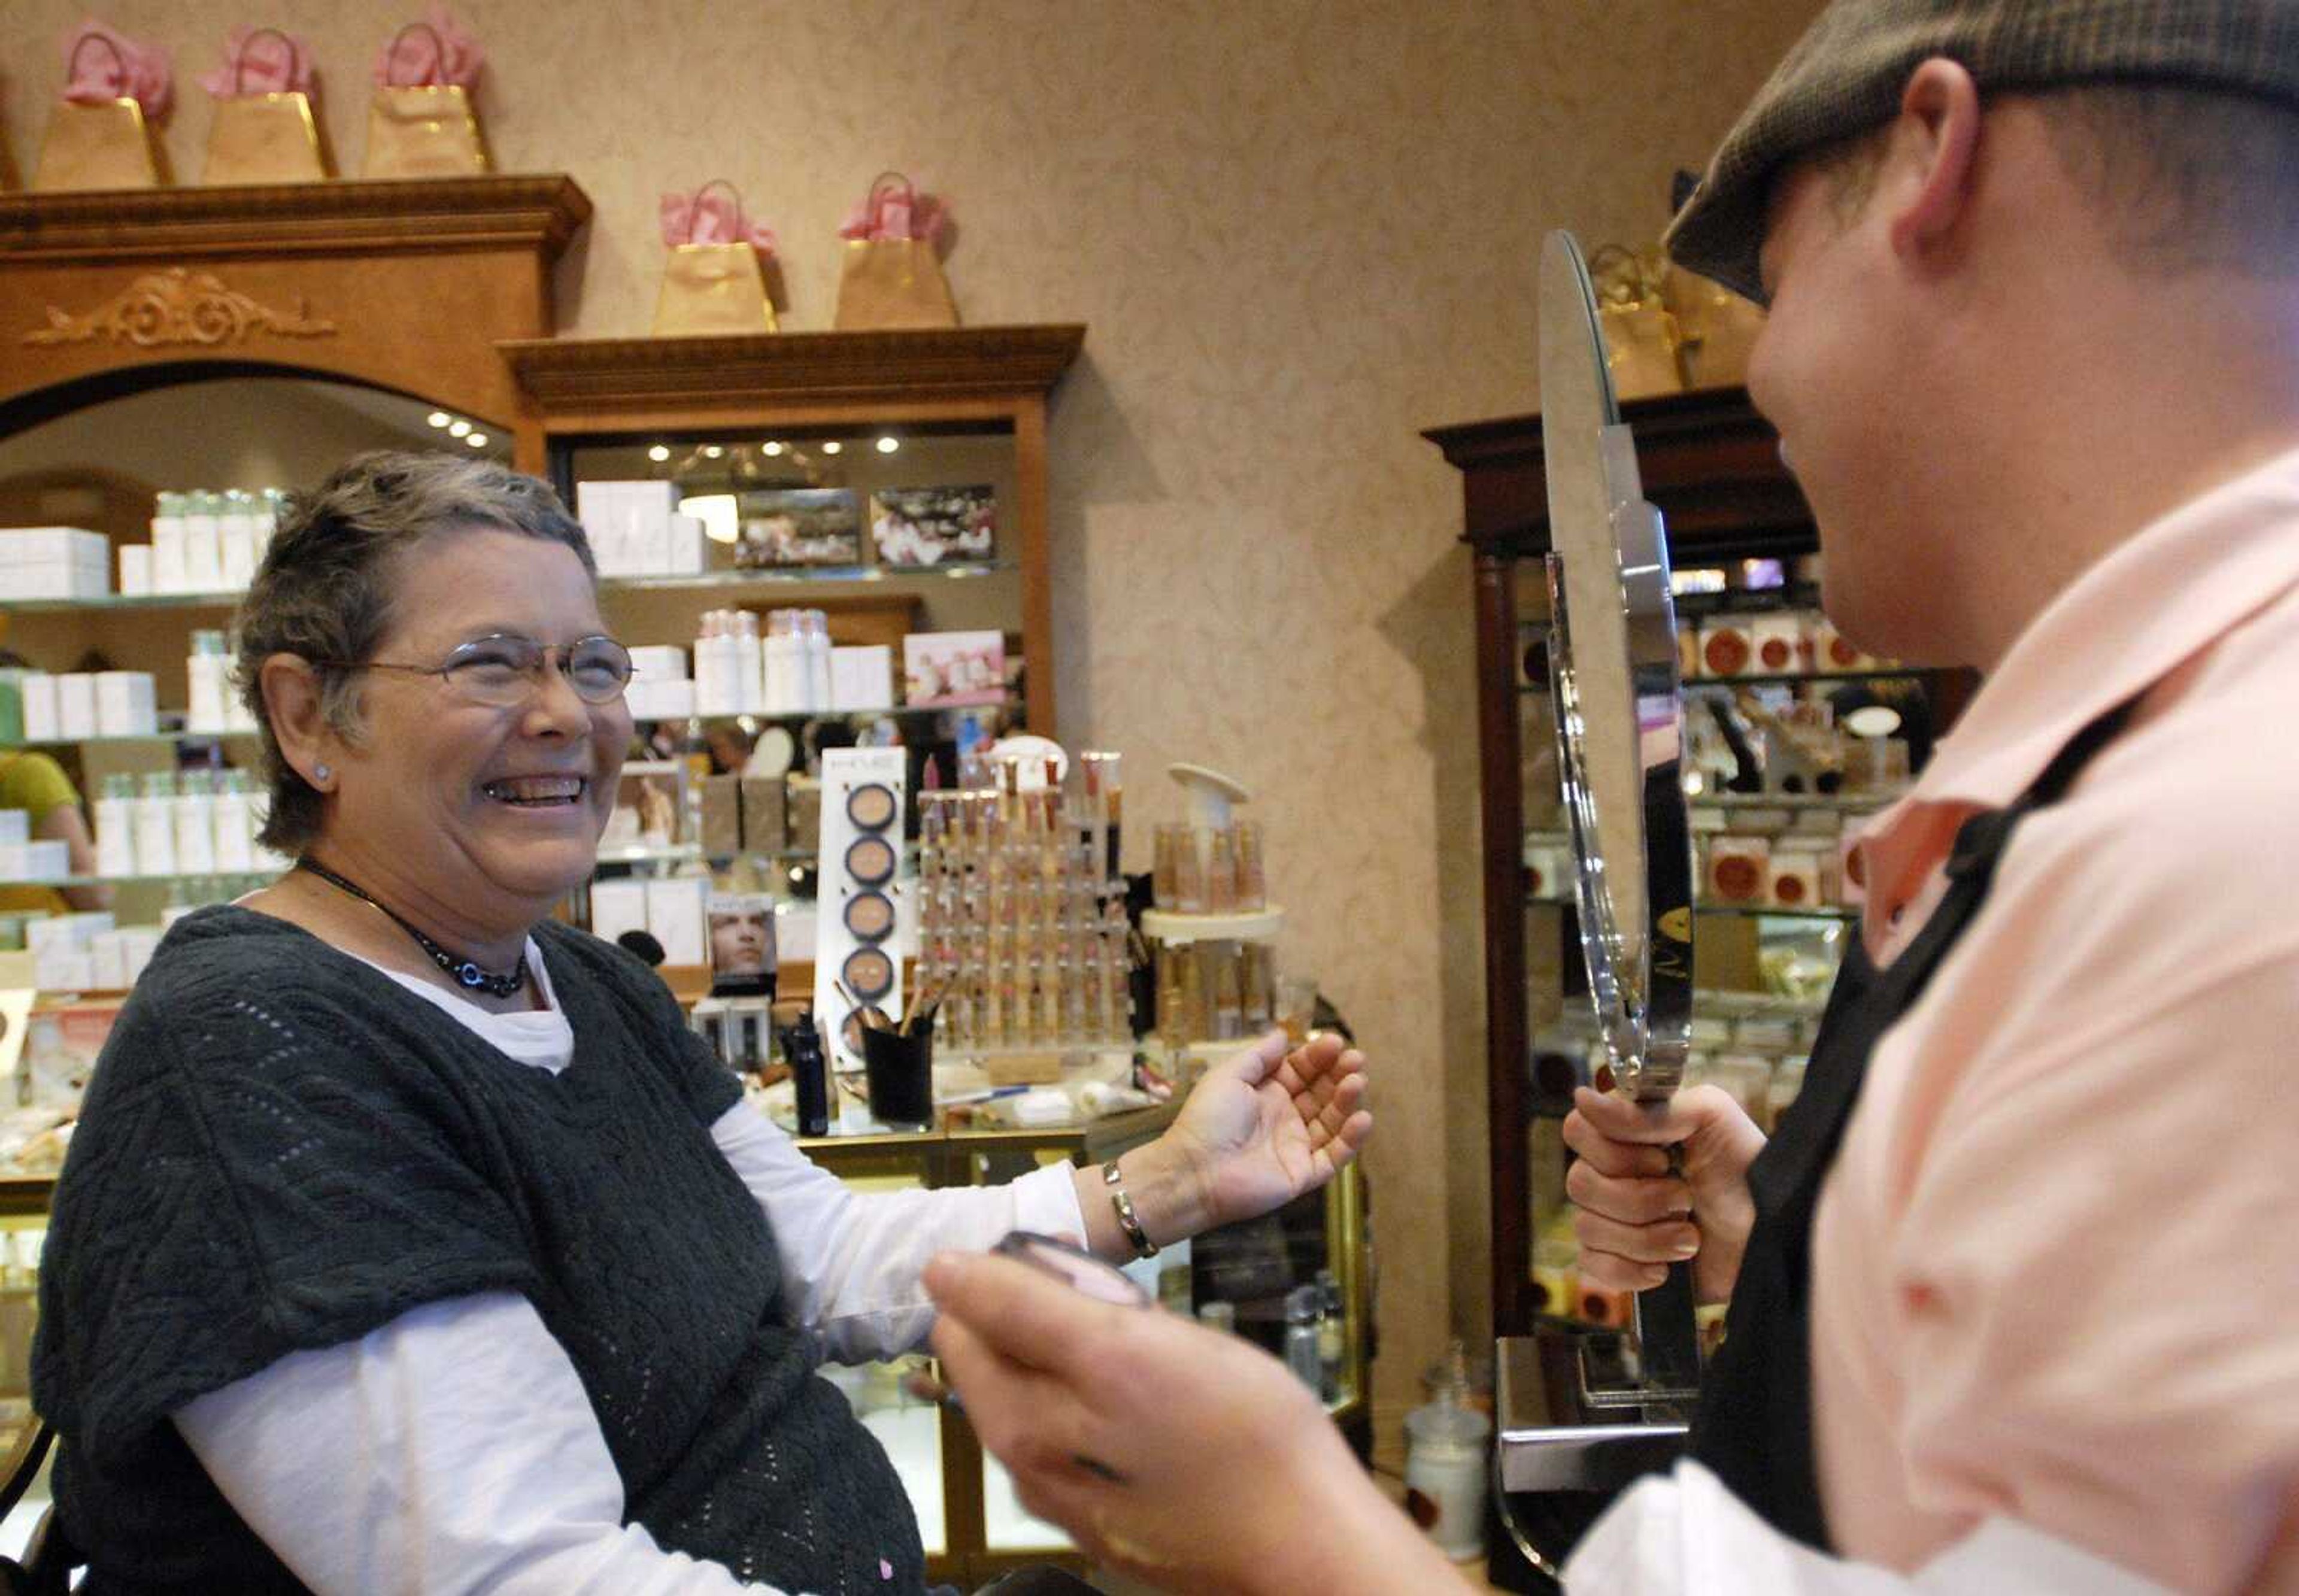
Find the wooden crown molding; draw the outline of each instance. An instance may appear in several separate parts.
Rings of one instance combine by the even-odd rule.
[[[1049,392],[1078,354],[1086,329],[1081,323],[881,331],[834,331],[611,339],[510,340],[497,345],[518,386],[544,415],[604,409],[671,409],[760,403],[1008,397]]]
[[[1811,511],[1778,453],[1778,435],[1754,407],[1744,389],[1735,386],[1628,401],[1620,408],[1636,440],[1644,494],[1662,511],[1672,542],[1681,554],[1728,555],[1809,552],[1814,537]],[[1540,416],[1529,414],[1428,429],[1423,433],[1465,476],[1467,514],[1465,539],[1482,551],[1513,557],[1545,552],[1549,544]]]
[[[591,213],[592,203],[569,176],[508,174],[436,179],[334,180],[320,183],[0,195],[0,263],[151,258],[178,262],[202,256],[325,254],[528,249],[554,260]]]

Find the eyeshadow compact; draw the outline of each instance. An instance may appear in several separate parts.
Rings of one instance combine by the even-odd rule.
[[[895,849],[884,837],[872,834],[856,838],[845,851],[844,862],[848,875],[857,884],[867,887],[882,886],[894,876],[898,862]]]
[[[842,915],[846,927],[861,942],[873,944],[882,941],[894,929],[895,910],[891,899],[884,894],[875,890],[864,890],[847,901]]]
[[[895,966],[891,957],[876,946],[867,946],[856,950],[847,957],[842,968],[842,977],[846,986],[859,1002],[868,1005],[885,996],[894,984]]]
[[[859,829],[866,832],[882,831],[892,824],[899,814],[899,802],[892,790],[883,784],[870,783],[855,787],[846,801],[847,818]]]
[[[884,1010],[874,1004],[866,1004],[849,1012],[841,1027],[841,1035],[846,1047],[857,1056],[862,1055],[864,1049],[864,1032],[869,1028],[891,1028],[892,1021]]]

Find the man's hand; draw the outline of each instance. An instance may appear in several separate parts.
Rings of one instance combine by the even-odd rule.
[[[1660,1284],[1670,1263],[1693,1260],[1697,1301],[1714,1303],[1729,1299],[1755,1216],[1746,1173],[1766,1140],[1733,1098],[1717,1087],[1703,1085],[1682,1090],[1657,1114],[1625,1099],[1581,1088],[1563,1126],[1563,1140],[1579,1157],[1566,1175],[1566,1193],[1580,1209],[1574,1222],[1582,1277],[1611,1290],[1642,1290]],[[1672,1169],[1670,1148],[1681,1148],[1677,1168]]]

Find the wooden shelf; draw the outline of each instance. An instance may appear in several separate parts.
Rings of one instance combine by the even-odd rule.
[[[712,337],[518,340],[497,345],[520,387],[549,419],[600,408],[719,409],[751,404],[779,408],[829,400],[881,407],[892,413],[923,401],[996,398],[1049,392],[1079,353],[1086,329],[1079,323],[863,332],[819,331]]]
[[[200,257],[393,252],[434,254],[462,249],[531,249],[554,260],[592,213],[591,202],[571,178],[558,174],[506,174],[451,179],[222,187],[185,186],[137,190],[0,194],[0,256],[43,262],[162,260],[173,262]]]

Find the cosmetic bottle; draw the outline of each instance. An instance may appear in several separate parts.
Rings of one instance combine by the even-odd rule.
[[[184,520],[184,576],[187,591],[203,594],[216,592],[222,587],[220,556],[220,520],[224,495],[208,492],[196,492],[187,495]]]
[[[1198,841],[1194,828],[1184,826],[1177,828],[1174,848],[1174,877],[1175,910],[1182,913],[1199,913],[1205,910],[1203,873],[1199,856]]]
[[[141,794],[135,801],[135,850],[137,874],[144,876],[174,875],[177,871],[174,827],[175,777],[171,772],[151,772],[143,777]]]
[[[823,1048],[810,1010],[802,1012],[786,1037],[785,1051],[793,1073],[800,1135],[809,1136],[827,1135],[829,1128],[829,1082]]]
[[[807,680],[805,709],[810,712],[826,712],[832,706],[831,681],[832,647],[826,612],[814,609],[804,612],[807,619],[805,631]]]
[[[1203,888],[1206,912],[1212,914],[1229,914],[1236,906],[1236,869],[1232,833],[1226,828],[1214,830],[1210,835],[1210,853],[1204,871]]]
[[[223,631],[200,628],[191,633],[191,653],[187,661],[188,693],[187,730],[215,734],[228,727],[229,666]]]
[[[764,711],[763,647],[755,611],[743,611],[735,612],[735,694],[738,713],[757,714]]]
[[[1315,1281],[1320,1295],[1319,1346],[1323,1397],[1329,1403],[1338,1401],[1341,1393],[1341,1380],[1347,1344],[1345,1307],[1338,1280],[1332,1270],[1319,1270]]]
[[[155,512],[151,521],[153,592],[159,594],[175,594],[186,591],[185,521],[187,495],[176,492],[162,492],[156,495]]]
[[[1224,943],[1214,952],[1215,973],[1212,986],[1214,1006],[1212,1035],[1218,1040],[1236,1040],[1243,1035],[1239,955],[1232,946]]]
[[[1456,1342],[1452,1371],[1430,1403],[1413,1410],[1406,1418],[1408,1449],[1405,1476],[1408,1511],[1448,1557],[1463,1561],[1481,1555],[1483,1550],[1483,1516],[1490,1419],[1464,1403],[1466,1384],[1463,1354]]]
[[[248,775],[243,770],[228,770],[219,777],[212,810],[214,860],[218,870],[244,872],[254,870],[253,802]]]
[[[228,591],[244,590],[249,584],[254,569],[257,538],[257,498],[248,492],[234,489],[220,495],[220,513],[218,525],[219,587]]]
[[[205,770],[190,770],[181,776],[172,804],[176,871],[187,875],[206,875],[217,869],[213,844],[212,777]]]
[[[1318,1347],[1319,1293],[1314,1284],[1305,1284],[1290,1290],[1284,1300],[1285,1323],[1282,1361],[1314,1392],[1322,1392],[1322,1367]]]
[[[1234,855],[1237,883],[1236,909],[1241,912],[1259,913],[1266,908],[1267,899],[1261,827],[1257,822],[1241,820],[1233,827],[1235,835]]]
[[[1199,1323],[1208,1328],[1226,1334],[1236,1334],[1236,1307],[1232,1301],[1216,1300],[1204,1302],[1197,1306],[1196,1316]]]
[[[115,774],[104,777],[95,805],[97,873],[106,877],[126,877],[137,874],[134,834],[136,816],[135,779],[131,775]]]

